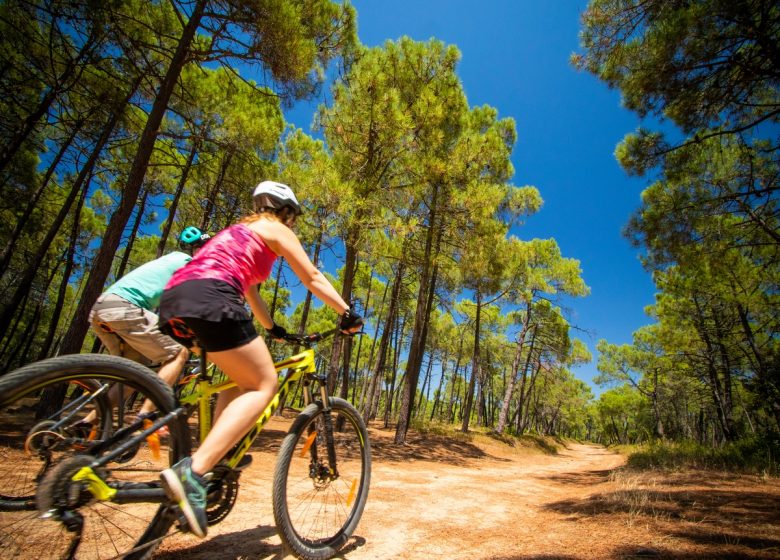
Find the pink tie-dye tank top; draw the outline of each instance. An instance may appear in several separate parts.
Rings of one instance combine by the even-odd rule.
[[[212,238],[195,255],[189,263],[176,271],[166,286],[169,289],[186,281],[198,279],[212,279],[225,281],[236,288],[242,296],[249,287],[266,280],[271,272],[273,264],[277,256],[258,235],[243,224],[235,224],[222,231]]]

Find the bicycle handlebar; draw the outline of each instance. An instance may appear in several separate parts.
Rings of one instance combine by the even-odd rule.
[[[289,333],[285,336],[283,340],[289,343],[298,344],[308,347],[315,343],[335,335],[348,336],[354,336],[358,334],[362,334],[362,332],[352,333],[343,333],[337,328],[326,331],[301,335]]]

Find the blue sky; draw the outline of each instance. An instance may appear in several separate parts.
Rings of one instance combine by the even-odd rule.
[[[518,139],[512,159],[515,170],[514,185],[535,185],[545,201],[542,210],[511,232],[523,239],[555,237],[564,256],[579,259],[591,296],[565,302],[571,324],[582,330],[573,334],[584,341],[594,354],[594,362],[576,369],[577,376],[588,382],[597,373],[595,345],[601,337],[616,343],[629,343],[634,330],[650,322],[643,308],[653,302],[654,288],[650,276],[641,267],[637,254],[620,232],[637,206],[647,179],[628,178],[618,165],[612,152],[622,137],[640,124],[639,117],[621,108],[619,92],[610,90],[593,76],[574,70],[568,57],[579,48],[580,15],[588,2],[567,0],[487,0],[477,3],[461,0],[356,0],[359,39],[367,46],[377,46],[405,35],[422,42],[434,38],[459,47],[462,57],[458,72],[471,106],[487,104],[496,108],[501,116],[515,119]],[[301,105],[286,113],[287,120],[309,132],[313,105]]]

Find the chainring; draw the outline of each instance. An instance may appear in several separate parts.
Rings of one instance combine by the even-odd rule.
[[[235,505],[238,495],[240,472],[221,465],[214,468],[211,479],[208,484],[207,493],[207,506],[206,511],[209,526],[219,523],[226,517]]]

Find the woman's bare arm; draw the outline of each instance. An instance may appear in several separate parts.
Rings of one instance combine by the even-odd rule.
[[[254,315],[263,327],[267,330],[273,329],[274,322],[264,301],[259,295],[258,290],[258,286],[255,285],[248,288],[245,294],[245,298],[251,309]]]
[[[341,315],[350,307],[323,274],[312,263],[294,232],[284,225],[278,222],[263,219],[258,225],[257,231],[273,251],[278,255],[284,257],[295,274],[312,293]]]

